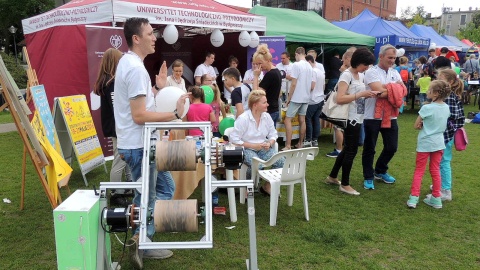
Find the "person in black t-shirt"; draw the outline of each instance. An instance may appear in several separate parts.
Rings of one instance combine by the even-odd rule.
[[[253,90],[259,89],[259,87],[265,90],[268,104],[268,112],[272,118],[275,124],[275,126],[280,117],[279,110],[279,100],[281,91],[282,77],[281,73],[272,62],[272,56],[266,44],[262,44],[257,47],[257,50],[253,56],[253,61],[256,63],[261,65],[261,69],[257,66],[254,72],[254,76]],[[260,83],[259,81],[259,77],[262,70],[266,72]]]
[[[433,61],[434,67],[437,70],[441,68],[446,68],[451,69],[451,62],[446,56],[448,52],[449,51],[447,47],[442,47],[440,52],[441,52],[440,56],[439,56]]]
[[[228,68],[223,72],[224,82],[226,86],[234,89],[231,93],[231,105],[235,106],[236,112],[235,118],[238,118],[244,111],[248,110],[248,97],[250,90],[248,86],[244,84],[239,80],[241,75],[238,69],[234,68]]]

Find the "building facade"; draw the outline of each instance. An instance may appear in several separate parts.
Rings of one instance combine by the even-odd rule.
[[[450,8],[444,8],[443,12],[439,19],[438,31],[443,33],[447,35],[455,36],[458,31],[462,28],[465,28],[472,19],[473,15],[477,12],[480,12],[478,8],[474,8],[470,7],[468,11],[454,11]]]
[[[366,8],[367,8],[373,13],[382,18],[388,18],[396,15],[397,0],[296,0],[298,1],[290,0],[261,0],[259,1],[254,1],[263,6],[296,9],[297,10],[315,10],[324,17],[327,21],[341,21],[348,20],[356,16]]]

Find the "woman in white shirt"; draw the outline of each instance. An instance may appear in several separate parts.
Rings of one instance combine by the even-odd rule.
[[[181,60],[177,59],[172,64],[172,75],[171,75],[167,77],[167,81],[165,86],[173,86],[177,87],[181,89],[186,93],[186,88],[184,79],[182,78],[183,72],[183,68],[184,64]]]
[[[251,60],[250,59],[251,64],[251,68],[246,71],[243,78],[243,83],[248,84],[251,90],[253,90],[253,81],[255,76],[254,75],[253,70],[254,70],[260,65],[253,62],[253,56]],[[264,75],[263,73],[260,73],[259,78],[259,84],[262,79],[263,79]]]
[[[261,90],[254,90],[249,94],[248,102],[250,110],[246,111],[237,118],[234,125],[234,128],[229,137],[230,142],[236,145],[244,147],[244,153],[245,157],[244,162],[248,167],[247,174],[247,179],[251,177],[251,172],[252,158],[257,157],[264,160],[270,159],[275,153],[274,146],[278,137],[273,121],[267,110],[268,105],[265,91]],[[267,181],[264,186],[260,188],[261,193],[270,194],[270,185]],[[284,159],[280,159],[272,165],[272,168],[279,168],[283,167]]]

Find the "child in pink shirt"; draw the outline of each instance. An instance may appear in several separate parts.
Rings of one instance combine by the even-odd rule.
[[[213,124],[216,120],[214,112],[211,106],[205,103],[204,90],[197,86],[192,86],[187,90],[191,93],[191,102],[190,107],[186,116],[188,122],[202,122],[209,121]],[[202,136],[203,132],[199,129],[192,129],[188,131],[188,135],[193,136]]]

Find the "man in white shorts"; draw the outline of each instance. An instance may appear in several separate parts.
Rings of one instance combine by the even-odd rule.
[[[288,107],[284,122],[286,131],[286,138],[285,147],[281,150],[287,150],[291,149],[292,127],[291,121],[293,117],[298,114],[298,116],[300,127],[300,138],[296,147],[301,148],[305,137],[306,129],[305,117],[310,99],[310,93],[315,87],[314,72],[310,64],[305,59],[305,49],[302,47],[298,47],[295,52],[295,57],[297,61],[293,64],[291,72],[292,81],[287,98],[286,104]]]

